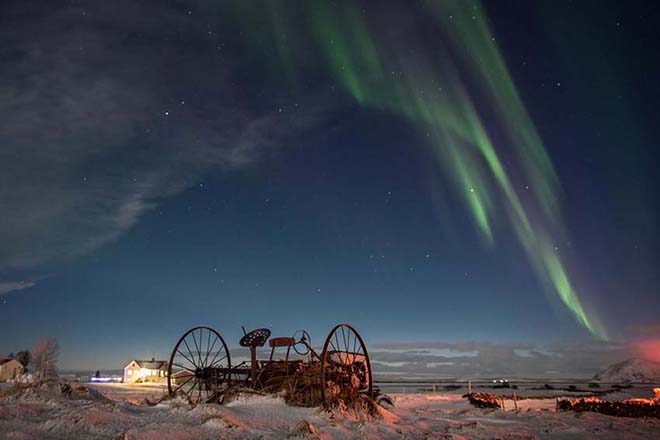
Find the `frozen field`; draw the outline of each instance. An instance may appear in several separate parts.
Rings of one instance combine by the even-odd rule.
[[[190,408],[181,400],[166,401],[151,407],[144,399],[162,396],[162,388],[131,385],[95,385],[93,390],[75,392],[66,398],[56,389],[44,389],[19,395],[6,395],[0,399],[0,432],[3,439],[206,439],[286,439],[293,438],[348,439],[370,438],[379,439],[605,439],[655,439],[660,429],[660,420],[616,418],[593,413],[556,413],[554,399],[525,399],[518,402],[519,411],[485,410],[472,407],[462,396],[461,390],[449,392],[394,394],[395,407],[381,411],[381,417],[372,420],[339,413],[330,414],[314,408],[289,407],[280,398],[265,396],[246,396],[223,406],[211,404]]]

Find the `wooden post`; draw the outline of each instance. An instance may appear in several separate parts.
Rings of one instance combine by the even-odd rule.
[[[513,396],[514,406],[515,410],[518,410],[517,399],[516,393],[517,392],[513,391]]]
[[[433,384],[433,393],[436,393],[437,389],[436,391],[436,384]]]
[[[500,395],[501,405],[502,410],[505,410],[505,407],[504,398],[505,397],[501,396]]]
[[[468,380],[468,395],[471,395],[472,393],[472,389],[471,380]]]

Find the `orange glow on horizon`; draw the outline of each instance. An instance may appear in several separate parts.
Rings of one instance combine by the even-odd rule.
[[[660,339],[652,339],[648,340],[638,341],[633,343],[636,355],[642,358],[657,362],[660,362]]]

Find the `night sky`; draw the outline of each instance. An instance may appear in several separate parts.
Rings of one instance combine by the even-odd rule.
[[[369,345],[405,343],[579,344],[596,341],[641,347],[660,347],[659,123],[660,75],[658,27],[660,7],[655,1],[431,1],[396,2],[320,1],[5,1],[0,4],[0,348],[1,354],[30,347],[43,336],[59,340],[62,368],[118,368],[131,358],[166,357],[182,331],[200,324],[215,327],[235,347],[244,327],[269,327],[277,337],[305,327],[319,344],[335,323],[350,322],[360,330]]]

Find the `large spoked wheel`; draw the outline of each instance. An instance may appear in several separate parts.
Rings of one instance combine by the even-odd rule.
[[[179,339],[172,352],[168,366],[168,391],[171,397],[184,396],[192,405],[221,399],[231,377],[225,370],[231,367],[230,353],[222,336],[212,328],[206,327],[197,327],[188,331]]]
[[[321,394],[324,405],[330,406],[339,401],[349,402],[354,401],[361,395],[372,396],[373,392],[372,370],[366,346],[362,338],[355,328],[348,324],[341,324],[334,327],[326,339],[321,357],[321,377],[322,381]]]

